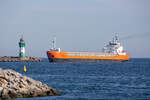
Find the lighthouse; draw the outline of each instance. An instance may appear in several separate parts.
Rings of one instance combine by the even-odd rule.
[[[19,50],[19,58],[24,58],[25,56],[25,42],[23,38],[23,35],[20,39],[19,44],[20,49]]]

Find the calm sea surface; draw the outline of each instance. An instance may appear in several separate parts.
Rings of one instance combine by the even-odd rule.
[[[17,62],[0,62],[0,66],[4,69],[12,69],[16,71],[26,75],[32,78],[40,81],[46,84],[55,88],[63,94],[60,96],[36,97],[38,98],[25,98],[11,99],[14,100],[150,100],[150,59],[132,59],[128,62],[124,63],[49,63],[46,58],[45,61],[36,63],[34,62],[23,62],[25,63]],[[26,65],[28,71],[27,72],[23,72],[23,66]]]

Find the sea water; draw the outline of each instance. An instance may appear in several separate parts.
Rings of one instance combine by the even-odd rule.
[[[13,100],[150,100],[150,59],[148,59],[136,58],[124,63],[49,63],[47,59],[44,59],[44,62],[0,62],[0,67],[4,69],[12,69],[23,74],[36,80],[38,80],[46,84],[55,88],[56,88],[56,90],[61,92],[63,94],[60,96],[52,96],[42,97],[30,98],[26,98],[10,99]],[[23,66],[26,65],[27,71],[28,72],[23,72]]]

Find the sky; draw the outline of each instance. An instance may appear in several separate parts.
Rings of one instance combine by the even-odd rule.
[[[42,57],[46,57],[46,53],[51,47],[51,42],[54,36],[57,38],[57,47],[60,47],[62,51],[82,51],[97,52],[97,51],[101,52],[101,49],[111,40],[115,33],[118,33],[121,42],[128,54],[130,54],[132,58],[150,58],[150,6],[150,0],[0,0],[0,56],[18,56],[19,51],[19,47],[18,43],[22,34],[26,43],[26,55],[29,56]]]

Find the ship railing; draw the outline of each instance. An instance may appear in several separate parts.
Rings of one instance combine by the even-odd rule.
[[[70,52],[69,51],[68,56],[76,56],[89,57],[113,57],[117,55],[113,53],[85,53],[81,52],[83,53],[79,52]]]

